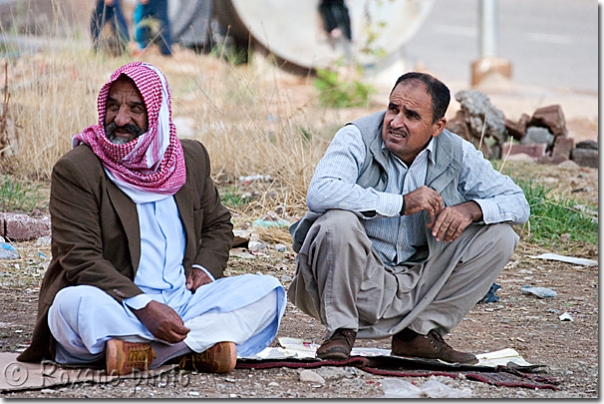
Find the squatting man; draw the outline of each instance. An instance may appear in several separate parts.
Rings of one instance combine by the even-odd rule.
[[[430,75],[412,72],[399,77],[390,94],[387,109],[356,120],[338,131],[317,166],[307,192],[308,213],[291,228],[294,249],[298,252],[296,273],[288,292],[289,300],[304,312],[321,321],[326,328],[325,340],[317,351],[317,356],[324,359],[343,359],[349,356],[356,338],[391,338],[392,355],[439,359],[447,362],[472,364],[478,362],[475,354],[454,350],[442,339],[486,293],[512,255],[519,239],[511,225],[525,223],[529,216],[529,207],[522,190],[508,177],[498,173],[473,145],[447,130],[445,114],[450,101],[450,90],[441,82]]]
[[[72,148],[53,167],[49,208],[52,222],[52,259],[40,289],[38,316],[30,346],[17,359],[34,363],[46,359],[62,364],[100,365],[110,374],[126,374],[138,370],[154,369],[165,363],[178,362],[181,368],[220,373],[230,372],[235,367],[237,355],[252,355],[266,348],[276,335],[285,307],[285,291],[276,278],[262,275],[223,276],[233,238],[230,212],[221,204],[217,190],[210,176],[210,161],[205,147],[197,141],[178,139],[171,115],[171,98],[167,80],[160,70],[147,63],[133,62],[119,68],[101,89],[98,98],[99,121],[74,137]]]

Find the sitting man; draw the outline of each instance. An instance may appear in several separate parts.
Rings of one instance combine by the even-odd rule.
[[[295,249],[298,253],[296,274],[288,291],[289,300],[303,311],[321,321],[326,327],[326,339],[317,351],[317,356],[324,359],[344,359],[348,357],[357,337],[377,339],[392,336],[392,355],[437,359],[453,363],[477,363],[474,354],[454,350],[442,339],[486,293],[512,255],[519,239],[511,225],[528,221],[529,207],[522,190],[508,177],[498,173],[473,145],[445,129],[446,120],[444,116],[450,100],[449,88],[430,75],[411,72],[400,77],[391,92],[387,109],[356,120],[340,129],[317,166],[307,193],[308,213],[291,228]]]
[[[233,238],[229,211],[221,204],[217,190],[210,176],[210,163],[206,148],[196,140],[178,140],[171,116],[171,96],[166,78],[155,66],[135,61],[119,68],[102,88],[98,98],[99,125],[92,125],[74,137],[73,148],[58,161],[53,169],[49,210],[52,223],[52,259],[40,289],[38,317],[30,347],[19,356],[18,360],[30,362],[47,359],[66,364],[105,365],[109,374],[128,374],[135,368],[141,370],[154,369],[169,361],[179,361],[182,368],[221,373],[231,372],[235,365],[238,352],[241,356],[253,355],[267,347],[276,335],[286,304],[285,291],[276,278],[262,275],[223,276]]]

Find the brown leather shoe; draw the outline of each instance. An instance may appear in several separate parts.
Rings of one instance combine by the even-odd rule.
[[[465,352],[456,351],[443,340],[442,336],[433,330],[426,335],[419,335],[409,342],[405,342],[397,337],[398,334],[393,336],[392,341],[392,354],[399,356],[416,357],[430,359],[439,359],[451,363],[476,364],[478,360],[475,355]]]
[[[235,368],[237,359],[237,352],[236,345],[232,342],[219,342],[203,352],[199,353],[184,354],[179,363],[179,369],[194,370],[209,373],[229,373]]]
[[[356,338],[356,332],[350,329],[337,329],[332,336],[319,347],[316,352],[317,357],[324,359],[348,359]]]
[[[151,363],[156,356],[155,352],[149,343],[134,343],[113,339],[106,342],[106,369],[108,375],[125,375],[129,374],[135,369],[142,371],[148,371]]]

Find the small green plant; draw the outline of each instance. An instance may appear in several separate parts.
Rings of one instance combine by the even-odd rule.
[[[5,212],[17,211],[30,212],[39,205],[42,199],[41,195],[39,193],[40,185],[31,185],[16,181],[5,175],[0,186],[0,211]]]
[[[357,80],[352,82],[348,82],[341,80],[337,72],[327,69],[317,69],[317,76],[314,81],[314,85],[319,91],[319,100],[322,106],[336,108],[347,108],[367,105],[370,95],[376,92],[375,88],[369,84],[365,84]]]
[[[225,190],[221,192],[220,198],[223,205],[229,208],[235,208],[240,207],[248,203],[247,199],[233,190]]]
[[[529,240],[550,245],[553,241],[557,241],[562,234],[570,234],[571,240],[589,243],[594,245],[598,245],[598,224],[597,219],[583,212],[577,207],[579,203],[572,199],[560,196],[554,197],[550,195],[551,189],[529,179],[517,179],[516,183],[523,189],[531,210],[530,218],[525,227],[528,231]]]

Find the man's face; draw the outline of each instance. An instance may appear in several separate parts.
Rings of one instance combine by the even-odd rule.
[[[431,97],[427,92],[423,83],[415,80],[399,83],[390,96],[389,104],[383,121],[382,138],[387,149],[403,160],[407,165],[411,164],[415,158],[424,148],[430,139],[439,135],[445,126],[447,120],[443,117],[433,123],[432,101]]]
[[[120,77],[111,85],[106,105],[105,126],[105,131],[106,135],[111,142],[115,144],[123,144],[129,142],[143,133],[146,132],[148,124],[146,107],[139,91],[132,80],[124,77]]]

